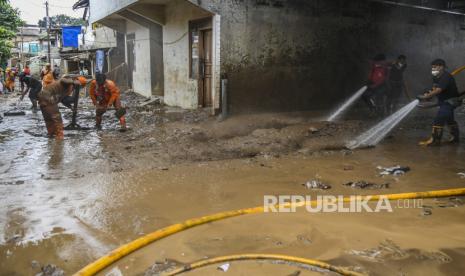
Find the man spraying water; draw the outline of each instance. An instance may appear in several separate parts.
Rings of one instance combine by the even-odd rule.
[[[460,97],[454,77],[446,70],[446,64],[444,60],[440,59],[436,59],[431,63],[432,67],[433,85],[431,90],[417,97],[421,101],[426,101],[436,96],[437,97],[439,109],[433,123],[432,134],[428,140],[419,142],[419,145],[426,146],[435,146],[440,145],[443,133],[444,126],[447,125],[451,136],[447,142],[454,143],[459,143],[459,128],[454,115],[455,108],[461,105]]]

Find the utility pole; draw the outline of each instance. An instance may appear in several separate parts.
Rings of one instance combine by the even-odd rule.
[[[21,69],[25,67],[24,52],[24,40],[23,35],[24,23],[20,30],[21,39],[21,43],[20,58],[20,62],[22,67]]]
[[[46,8],[46,9],[47,27],[47,33],[48,51],[48,63],[52,64],[51,63],[51,49],[50,37],[51,27],[51,23],[49,15],[49,10],[48,1],[45,2]]]

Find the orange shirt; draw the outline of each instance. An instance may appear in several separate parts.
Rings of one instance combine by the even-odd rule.
[[[42,82],[43,88],[47,87],[49,85],[54,82],[53,72],[51,70],[49,71],[45,71],[43,77]]]
[[[111,106],[114,102],[114,101],[120,97],[120,92],[118,88],[113,81],[109,80],[106,80],[104,84],[101,86],[98,85],[96,80],[93,80],[90,85],[90,89],[89,94],[91,98],[94,105],[104,105]],[[100,99],[97,98],[100,96]]]

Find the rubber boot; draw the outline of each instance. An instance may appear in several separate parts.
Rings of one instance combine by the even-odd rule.
[[[432,134],[430,138],[429,139],[425,141],[421,141],[419,144],[421,146],[438,146],[440,145],[443,133],[443,127],[441,126],[433,126],[432,130]]]
[[[96,116],[96,128],[97,130],[101,130],[102,128],[101,124],[102,122],[102,117],[100,116]]]
[[[120,129],[121,132],[125,132],[127,129],[125,118],[124,116],[123,116],[119,118],[121,128]]]
[[[33,100],[32,103],[32,111],[33,113],[37,113],[38,109],[37,105],[37,101],[35,100]]]
[[[446,141],[448,143],[459,143],[460,139],[460,133],[459,128],[457,123],[456,123],[448,126],[448,128],[450,136]]]

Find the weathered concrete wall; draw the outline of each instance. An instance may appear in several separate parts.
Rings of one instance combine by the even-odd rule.
[[[135,33],[135,37],[134,48],[135,58],[133,76],[133,87],[134,91],[142,95],[147,97],[151,96],[151,82],[150,59],[148,56],[150,52],[150,41],[149,39],[150,33],[148,28],[141,26],[133,22],[128,20],[127,25],[127,34]]]
[[[90,12],[90,17],[89,22],[93,23],[100,20],[109,15],[115,13],[120,10],[127,6],[128,6],[140,0],[89,0]]]
[[[117,46],[116,39],[116,31],[108,27],[103,26],[103,27],[98,28],[94,31],[95,35],[95,40],[92,44],[93,48],[106,48],[115,47]]]
[[[391,6],[360,0],[347,1],[339,0],[329,1],[307,0],[190,0],[194,3],[221,16],[221,71],[228,74],[229,82],[229,105],[233,112],[285,111],[289,110],[324,109],[333,107],[350,94],[364,84],[368,68],[368,60],[379,52],[385,52],[391,59],[402,53],[408,55],[409,68],[407,76],[413,91],[430,84],[430,64],[432,57],[441,56],[448,60],[451,68],[460,65],[458,57],[462,56],[465,39],[465,32],[459,29],[460,17]]]
[[[197,108],[198,104],[198,97],[197,80],[189,78],[189,20],[194,20],[211,16],[211,14],[206,12],[183,0],[171,0],[165,8],[165,24],[163,27],[163,51],[164,55],[165,95],[164,100],[166,104],[190,109]]]
[[[137,34],[135,39],[136,43],[143,40],[145,46],[139,49],[135,47],[135,52],[139,55],[144,57],[144,62],[142,63],[148,62],[150,66],[149,72],[144,72],[150,75],[150,79],[142,79],[145,81],[149,82],[150,89],[143,94],[163,96],[164,92],[164,88],[163,55],[163,35],[162,26],[129,10],[125,10],[117,13],[132,22],[147,29],[149,33],[148,36],[138,39]],[[147,51],[145,52],[137,52],[140,51]],[[141,82],[141,79],[137,80]],[[147,49],[147,44],[148,46],[148,52]]]

